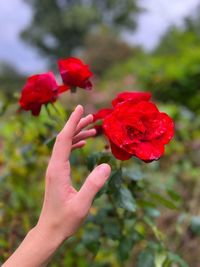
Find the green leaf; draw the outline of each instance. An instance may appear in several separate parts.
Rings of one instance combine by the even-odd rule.
[[[83,242],[87,249],[91,251],[94,255],[96,255],[99,249],[100,245],[99,236],[100,238],[100,233],[98,229],[87,229],[87,232],[86,230],[83,236]]]
[[[100,152],[99,155],[98,164],[107,163],[111,160],[111,155],[109,153],[105,152]]]
[[[87,162],[86,160],[87,167],[89,171],[92,171],[97,164],[98,158],[98,154],[96,153],[94,154],[92,154],[87,157]]]
[[[129,211],[134,212],[136,211],[136,202],[131,193],[130,190],[124,187],[121,187],[119,190],[118,194],[117,195],[117,205],[118,203],[119,207],[121,207]]]
[[[132,248],[133,244],[132,240],[127,238],[128,237],[122,237],[119,241],[118,252],[118,256],[121,262],[123,262],[129,258],[129,255]]]
[[[167,193],[170,197],[172,200],[177,201],[177,202],[181,200],[181,199],[180,195],[173,191],[174,190],[169,189],[168,188]]]
[[[100,197],[107,192],[107,183],[105,184],[104,185],[97,193],[95,197],[95,199],[96,199]]]
[[[198,216],[193,216],[191,219],[190,223],[190,227],[193,233],[199,236],[200,236],[200,217]]]
[[[147,251],[142,251],[139,255],[137,262],[137,265],[135,266],[140,267],[155,267],[154,262],[154,256],[150,251],[146,250]]]
[[[153,218],[158,218],[160,215],[160,211],[154,208],[153,208],[147,207],[149,208],[145,208],[145,211],[147,215]]]
[[[143,179],[144,177],[143,173],[141,171],[137,170],[134,170],[130,169],[132,170],[128,170],[125,172],[125,176],[128,176],[126,177],[133,181],[138,181]]]
[[[155,260],[155,267],[163,267],[163,265],[166,260],[167,256],[166,252],[158,252],[160,253],[156,253]]]
[[[0,116],[1,116],[5,113],[7,108],[9,104],[8,102],[4,102],[0,101]]]
[[[114,240],[119,240],[120,232],[121,232],[118,222],[113,220],[107,221],[109,220],[105,221],[104,227],[104,231],[107,237],[108,237]]]
[[[92,154],[87,157],[86,164],[88,168],[89,171],[92,171],[96,165],[98,165],[102,163],[108,163],[111,159],[111,155],[110,157],[109,153],[103,152],[96,152]]]
[[[137,201],[138,206],[140,206],[142,208],[156,208],[156,207],[155,203],[142,199],[138,200]]]
[[[189,267],[189,265],[178,255],[174,253],[170,252],[168,252],[168,258],[172,261],[170,262],[177,263],[181,266],[179,267]]]
[[[165,258],[167,259],[165,260],[162,267],[171,267],[172,265],[172,263],[169,258]]]
[[[113,172],[112,173],[109,179],[108,183],[106,183],[102,189],[98,192],[95,198],[98,198],[103,194],[107,192],[109,193],[113,193],[119,191],[120,188],[122,183],[122,172],[121,170],[117,170]]]
[[[161,204],[166,207],[170,209],[177,209],[177,207],[171,200],[167,199],[160,195],[156,193],[150,193],[151,198],[155,201],[156,201],[157,204]]]
[[[162,233],[160,232],[156,225],[154,221],[149,218],[145,216],[144,219],[144,220],[148,225],[151,229],[156,237],[159,241],[163,239]]]
[[[121,186],[122,182],[122,172],[119,168],[119,170],[114,171],[111,175],[109,179],[108,185],[108,189],[110,192],[114,192],[119,190]]]

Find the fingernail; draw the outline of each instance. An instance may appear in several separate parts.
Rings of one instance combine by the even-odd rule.
[[[93,121],[94,117],[94,116],[95,115],[91,114],[89,115],[91,120]]]
[[[96,134],[96,132],[97,132],[95,128],[93,128],[91,129],[92,133]]]
[[[97,167],[97,171],[102,173],[104,176],[108,177],[109,176],[111,171],[111,167],[107,164],[104,163],[102,164]]]
[[[77,105],[75,109],[75,110],[82,109],[83,109],[83,106],[81,105]]]

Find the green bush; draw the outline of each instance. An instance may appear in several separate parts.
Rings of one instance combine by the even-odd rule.
[[[105,79],[115,79],[117,76],[119,80],[126,75],[131,75],[137,78],[138,85],[141,89],[151,91],[158,100],[171,103],[176,103],[185,106],[191,110],[198,113],[200,112],[200,47],[198,42],[190,39],[190,35],[188,36],[189,41],[185,41],[186,37],[180,39],[183,41],[182,46],[176,45],[176,51],[167,52],[149,55],[142,55],[129,59],[126,63],[120,64],[112,69],[106,74]]]

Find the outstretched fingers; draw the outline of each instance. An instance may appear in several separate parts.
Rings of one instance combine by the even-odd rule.
[[[72,150],[76,149],[81,148],[84,146],[85,146],[86,142],[85,140],[96,135],[96,130],[94,129],[90,129],[88,130],[84,130],[80,132],[80,133],[75,136],[74,137],[72,143]]]
[[[83,141],[79,141],[79,142],[72,145],[72,150],[78,149],[81,148],[86,145],[86,141],[82,140]]]
[[[94,129],[88,129],[90,130],[85,130],[81,131],[78,135],[74,136],[73,141],[72,143],[75,144],[80,141],[83,140],[84,140],[96,135],[96,130]]]
[[[70,154],[72,147],[73,138],[75,134],[79,123],[83,114],[83,107],[80,105],[79,104],[71,115],[66,124],[59,134],[57,136],[56,141],[53,148],[51,160],[55,162],[59,161],[60,162],[64,162],[69,159]]]
[[[93,122],[93,116],[94,115],[90,114],[88,115],[80,120],[80,121],[77,126],[75,134],[76,135],[84,128],[86,127]]]

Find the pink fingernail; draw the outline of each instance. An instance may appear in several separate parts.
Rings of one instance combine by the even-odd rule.
[[[111,167],[107,164],[103,163],[104,164],[99,165],[97,168],[98,171],[102,173],[106,176],[109,176],[111,171]]]

